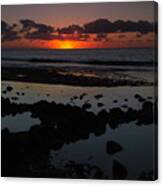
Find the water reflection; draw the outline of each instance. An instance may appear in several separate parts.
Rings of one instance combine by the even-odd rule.
[[[131,108],[128,109],[128,111],[124,111],[119,108],[110,109],[110,112],[103,110],[96,115],[92,112],[89,112],[82,108],[75,106],[61,104],[57,104],[54,102],[41,101],[34,104],[19,104],[10,102],[10,100],[6,98],[2,98],[2,104],[3,108],[2,112],[2,116],[4,116],[12,114],[13,116],[19,113],[31,112],[33,118],[39,118],[42,124],[32,126],[28,132],[12,133],[7,129],[2,129],[2,153],[3,162],[2,164],[3,174],[13,176],[19,175],[20,176],[47,176],[51,175],[60,177],[65,174],[68,175],[72,172],[72,177],[77,178],[85,178],[83,170],[83,165],[81,165],[81,160],[70,166],[67,161],[69,157],[65,157],[66,161],[62,169],[62,166],[56,167],[57,163],[56,157],[54,166],[49,166],[49,154],[52,149],[56,151],[61,149],[65,149],[64,145],[67,143],[71,153],[75,152],[80,146],[75,147],[74,150],[70,147],[70,143],[75,143],[81,140],[88,142],[83,146],[89,149],[83,149],[84,154],[86,152],[93,157],[92,158],[88,157],[86,158],[94,160],[94,157],[100,154],[100,158],[98,157],[94,162],[84,163],[84,165],[97,166],[95,170],[98,172],[91,178],[102,178],[102,179],[110,177],[114,179],[123,179],[127,178],[129,179],[135,177],[133,169],[131,172],[134,176],[127,173],[127,169],[124,165],[130,166],[130,162],[125,162],[123,159],[123,164],[116,160],[112,160],[112,165],[111,163],[106,164],[109,157],[107,152],[108,148],[108,140],[112,139],[110,131],[111,128],[116,129],[122,124],[129,124],[126,126],[133,126],[129,122],[137,120],[135,124],[144,125],[148,125],[153,123],[153,103],[148,101],[142,102],[142,109],[137,111]],[[107,140],[103,140],[101,145],[97,148],[98,141],[97,137],[93,137],[95,141],[91,145],[96,144],[95,148],[95,152],[89,154],[89,150],[90,135],[92,133],[96,136],[107,135]],[[75,155],[70,154],[73,162],[76,157],[82,157],[81,154]],[[128,132],[126,128],[124,131],[128,136],[132,131],[130,127]],[[104,145],[105,153],[100,153],[100,148]],[[19,166],[13,170],[9,167],[16,167],[15,163],[19,162]],[[115,142],[112,142],[112,151],[115,151]],[[116,137],[116,142],[119,136],[120,137],[123,132],[120,132]],[[46,165],[47,174],[45,174],[43,170]],[[131,156],[129,152],[125,150],[127,156]],[[112,171],[104,168],[110,168],[108,164],[110,164]],[[134,129],[135,134],[140,134]],[[54,174],[54,172],[61,172],[59,176],[58,173]],[[142,129],[143,136],[144,138],[145,133]],[[58,156],[62,159],[62,154]],[[105,155],[108,158],[101,157]],[[100,160],[103,162],[96,163]],[[128,139],[132,139],[129,135]],[[119,144],[117,148],[121,148]],[[128,144],[128,141],[123,144]],[[135,154],[130,157],[135,157]],[[122,159],[122,154],[119,159]],[[79,152],[82,151],[80,147]],[[122,147],[125,148],[122,143]],[[67,155],[67,152],[63,153]],[[66,171],[68,166],[68,172]],[[8,154],[8,156],[4,155]]]

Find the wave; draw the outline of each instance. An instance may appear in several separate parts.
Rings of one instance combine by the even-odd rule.
[[[126,66],[152,66],[156,65],[156,62],[154,61],[139,61],[119,60],[114,61],[112,60],[107,60],[109,61],[103,60],[93,60],[95,59],[89,60],[83,60],[61,59],[43,58],[17,58],[5,57],[0,58],[4,61],[22,61],[35,63],[68,63],[81,64],[98,65],[115,66],[121,65]]]

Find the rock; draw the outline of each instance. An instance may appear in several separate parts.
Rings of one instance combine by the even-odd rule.
[[[12,100],[18,100],[18,98],[16,97],[11,97]]]
[[[7,86],[6,90],[10,92],[14,89],[10,86]]]
[[[120,146],[118,143],[117,143],[113,141],[108,141],[107,144],[106,149],[107,147],[107,153],[112,155],[113,154],[114,154],[122,150],[121,144]]]
[[[140,102],[145,102],[145,99],[141,96],[139,94],[135,94],[134,98],[135,96],[135,100],[136,99]]]
[[[88,94],[84,93],[80,95],[79,98],[81,100]]]
[[[120,107],[124,108],[128,108],[129,107],[125,104],[124,104]]]
[[[1,92],[4,94],[6,94],[8,92],[5,90]]]
[[[97,102],[97,106],[100,107],[104,106],[104,104],[99,102],[98,104]]]
[[[82,107],[84,110],[91,108],[91,104],[89,103],[84,103]]]
[[[123,180],[121,179],[126,179],[128,172],[127,174],[127,169],[123,166],[125,165],[123,165],[119,162],[116,160],[114,160],[113,163],[112,169],[112,173],[113,179],[116,179],[121,180],[119,179]]]
[[[103,97],[103,95],[102,94],[99,94],[94,96],[96,99],[99,99]]]

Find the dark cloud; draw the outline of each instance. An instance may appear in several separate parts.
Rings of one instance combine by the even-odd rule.
[[[81,41],[88,41],[90,39],[90,35],[88,34],[82,34],[79,36]]]
[[[2,19],[1,24],[1,30],[2,38],[2,42],[5,41],[11,41],[15,40],[20,39],[20,37],[18,31],[16,30],[17,26],[16,24],[10,25],[4,21]]]
[[[55,31],[54,27],[44,24],[36,23],[32,20],[24,19],[26,20],[20,20],[20,22],[22,25],[22,27],[21,32],[24,33],[24,37],[28,39],[34,39],[47,40],[51,40],[55,38],[55,36],[53,34],[54,30]]]
[[[114,32],[117,30],[114,28],[114,24],[112,23],[106,19],[100,19],[96,20],[92,22],[88,23],[84,25],[84,32],[87,33],[105,33]]]
[[[79,34],[83,33],[83,28],[81,26],[77,25],[69,25],[71,26],[60,28],[59,27],[58,32],[62,34],[68,34],[81,33]]]
[[[35,22],[31,20],[26,19],[24,20],[20,20],[20,22],[22,25],[21,33],[22,32],[29,32],[34,26],[35,28]]]
[[[154,31],[154,24],[147,21],[140,21],[136,22],[132,21],[126,21],[120,20],[113,22],[108,21],[110,20],[104,19],[99,19],[92,22],[88,23],[84,25],[84,32],[89,33],[102,33],[119,32],[135,32],[146,33]],[[157,28],[157,24],[155,27]]]
[[[85,41],[89,41],[90,39],[90,35],[88,34],[96,34],[96,38],[94,38],[94,41],[108,41],[107,34],[110,33],[137,32],[138,33],[136,37],[140,37],[144,34],[146,34],[149,32],[153,32],[157,33],[157,31],[158,23],[151,23],[147,21],[143,21],[141,20],[137,22],[132,21],[128,21],[118,20],[114,22],[112,22],[106,19],[98,19],[94,21],[87,23],[82,26],[75,24],[55,30],[54,27],[44,24],[35,22],[35,21],[28,19],[21,19],[19,27],[15,24],[11,25],[8,24],[4,21],[1,22],[2,28],[2,41],[12,41],[20,38],[20,37],[32,40],[51,40],[68,38],[76,40]],[[126,37],[122,34],[118,37],[121,38]]]
[[[100,33],[96,35],[96,38],[94,38],[94,41],[107,41],[108,37],[107,39],[107,34],[105,33]]]

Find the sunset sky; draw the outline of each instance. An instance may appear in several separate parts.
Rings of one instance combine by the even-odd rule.
[[[9,48],[17,47],[22,48],[39,48],[62,49],[91,48],[108,48],[149,47],[153,47],[156,34],[153,29],[154,17],[154,2],[152,1],[147,2],[105,3],[73,4],[61,4],[39,5],[2,5],[2,47]]]

